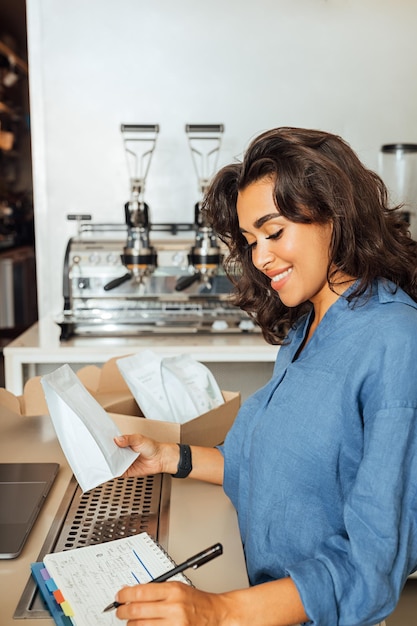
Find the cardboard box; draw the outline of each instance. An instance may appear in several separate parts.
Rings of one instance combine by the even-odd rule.
[[[223,442],[227,433],[234,421],[240,406],[240,394],[235,392],[221,391],[226,403],[184,424],[180,424],[148,419],[141,416],[133,417],[110,412],[110,414],[122,433],[128,434],[138,432],[157,440],[167,442],[185,443],[204,446],[214,446]]]
[[[0,407],[4,406],[18,415],[25,416],[43,415],[48,414],[48,409],[42,387],[40,381],[41,376],[37,376],[30,379],[26,382],[23,395],[17,396],[3,388],[0,388]]]
[[[184,424],[180,424],[144,418],[141,410],[119,370],[116,362],[120,357],[114,357],[103,364],[102,368],[95,366],[87,366],[78,371],[77,375],[91,394],[112,417],[122,432],[126,433],[139,432],[160,441],[186,443],[196,445],[212,446],[222,443],[236,416],[240,406],[240,392],[221,391],[225,400],[224,404]],[[132,416],[140,419],[131,420]]]
[[[111,416],[122,433],[128,434],[137,432],[161,441],[193,444],[194,445],[213,446],[222,443],[236,416],[240,406],[240,392],[221,391],[225,400],[224,404],[184,424],[173,423],[145,418],[117,366],[116,362],[119,356],[104,363],[102,367],[92,365],[86,366],[77,371],[77,376],[95,399]],[[5,406],[18,415],[37,415],[49,413],[39,375],[26,381],[22,396],[18,397],[5,389],[0,388],[0,406]]]

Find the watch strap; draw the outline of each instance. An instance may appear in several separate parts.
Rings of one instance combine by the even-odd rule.
[[[172,477],[177,478],[185,478],[189,475],[192,470],[192,460],[191,449],[188,444],[178,444],[180,452],[180,456],[177,468],[177,472],[174,474],[172,474]]]

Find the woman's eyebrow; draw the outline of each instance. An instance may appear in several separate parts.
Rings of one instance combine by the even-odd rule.
[[[254,228],[258,229],[262,227],[266,222],[276,218],[280,216],[280,215],[278,212],[267,214],[263,216],[256,220],[253,224]],[[245,229],[241,228],[239,229],[241,233],[248,232]]]

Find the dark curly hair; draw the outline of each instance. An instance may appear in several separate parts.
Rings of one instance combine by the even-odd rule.
[[[374,172],[365,168],[349,145],[340,137],[323,131],[286,127],[266,131],[251,142],[241,163],[236,163],[223,167],[213,179],[203,202],[203,213],[206,220],[230,250],[223,267],[234,285],[234,303],[248,313],[260,327],[266,340],[273,344],[283,343],[290,327],[312,306],[308,301],[290,309],[281,302],[277,293],[270,289],[270,280],[253,265],[246,241],[239,229],[236,207],[238,192],[254,182],[264,179],[273,181],[275,203],[281,214],[292,222],[328,224],[333,225],[328,276],[329,287],[334,288],[334,276],[338,271],[358,279],[355,288],[349,295],[349,301],[353,302],[366,292],[375,278],[388,279],[404,290],[417,302],[417,243],[410,236],[408,226],[397,207],[389,207],[387,189],[380,177]]]

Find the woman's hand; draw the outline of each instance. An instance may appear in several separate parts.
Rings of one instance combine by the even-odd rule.
[[[117,595],[117,601],[125,603],[117,609],[116,615],[119,619],[127,620],[128,626],[138,626],[153,625],[157,619],[159,626],[217,626],[221,624],[232,624],[233,620],[229,620],[227,595],[215,594],[200,591],[181,582],[166,582],[161,583],[137,585],[130,587],[124,587]]]
[[[180,455],[178,444],[174,443],[162,443],[139,434],[117,436],[114,440],[119,447],[130,447],[136,452],[140,453],[138,457],[122,476],[129,477],[152,475],[160,473],[176,474]],[[190,477],[220,485],[223,480],[224,461],[222,455],[218,449],[195,446],[192,446],[192,462],[193,468]]]
[[[127,620],[129,626],[166,626],[287,626],[309,621],[294,583],[289,577],[248,588],[215,594],[201,591],[181,582],[148,583],[122,588],[115,597],[117,601],[124,604],[117,608],[116,614],[119,619]]]
[[[161,443],[140,434],[132,434],[130,435],[123,435],[115,438],[115,443],[120,447],[130,447],[136,452],[140,453],[138,457],[126,471],[123,475],[125,477],[131,477],[152,475],[165,472],[172,473],[176,472],[179,459],[179,449],[177,444],[165,443]]]

